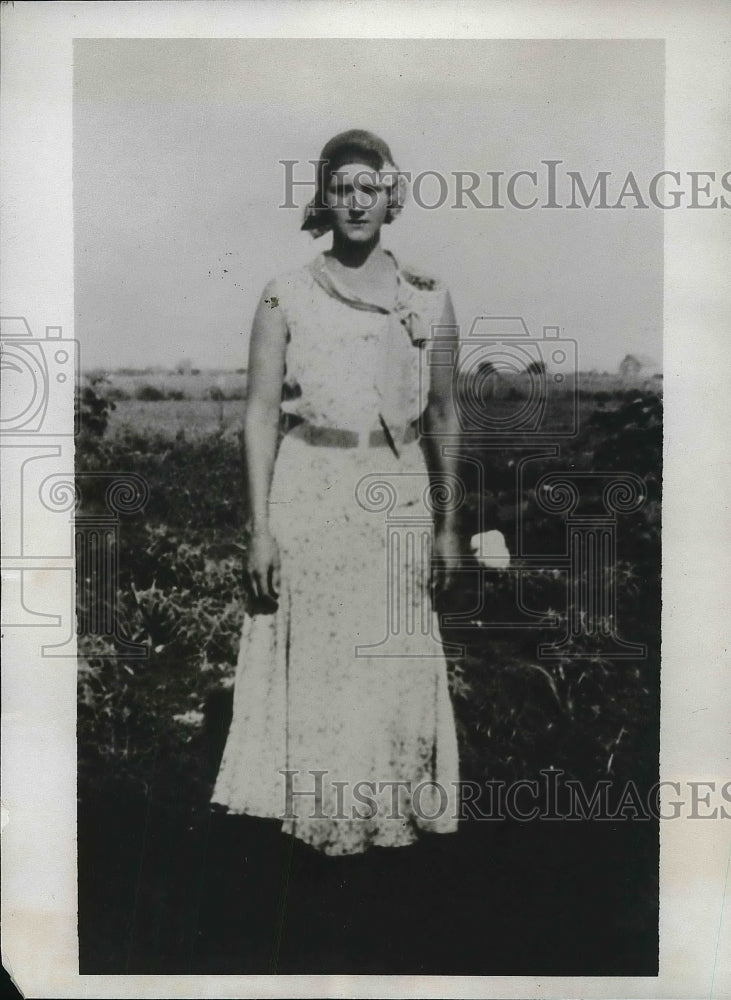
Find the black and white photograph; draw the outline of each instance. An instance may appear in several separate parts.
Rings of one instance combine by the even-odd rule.
[[[663,45],[654,41],[251,40],[80,40],[75,45],[74,163],[77,337],[81,353],[77,586],[82,628],[79,637],[79,912],[81,969],[88,972],[357,973],[651,975],[657,971],[659,821],[651,799],[658,776],[662,418],[662,240],[663,166]],[[115,538],[95,528],[116,473],[140,509],[120,516]],[[118,576],[106,593],[99,571],[114,558]]]
[[[681,712],[722,711],[716,673],[697,698],[665,661],[685,649],[682,671],[717,670],[714,607],[695,653],[674,572],[699,575],[698,510],[682,515],[680,466],[723,453],[719,425],[694,457],[675,432],[683,353],[668,338],[668,289],[684,269],[666,256],[680,217],[703,217],[717,233],[731,206],[731,169],[670,153],[669,46],[662,30],[568,35],[390,32],[386,3],[382,31],[273,32],[258,27],[253,3],[250,31],[70,31],[69,227],[73,239],[71,323],[48,326],[23,301],[3,301],[3,464],[22,501],[4,532],[5,623],[26,641],[44,626],[38,661],[73,682],[75,927],[79,979],[174,977],[177,990],[204,977],[380,977],[526,977],[520,996],[599,995],[540,992],[543,981],[605,979],[608,995],[655,996],[665,969],[663,935],[680,933],[684,903],[667,881],[661,855],[681,821],[705,836],[731,815],[731,782],[711,762],[667,765],[667,748],[683,748]],[[714,1000],[723,993],[723,872],[697,876],[716,901],[702,953],[716,956],[698,990]],[[710,368],[688,368],[685,391],[716,397],[722,352]],[[34,497],[47,524],[67,537],[67,554],[47,556],[50,534],[32,528],[26,507]],[[62,576],[71,586],[65,610],[47,597]],[[337,21],[335,3],[300,7]]]

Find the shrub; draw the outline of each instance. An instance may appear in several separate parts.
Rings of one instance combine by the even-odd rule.
[[[144,383],[135,389],[135,398],[140,401],[163,401],[166,397],[165,392],[155,385],[148,383]]]
[[[108,399],[116,402],[123,401],[128,401],[132,396],[124,389],[113,384],[108,387],[105,394]]]
[[[78,412],[80,433],[87,441],[101,438],[107,429],[110,413],[115,409],[115,405],[106,376],[98,375],[92,375],[76,389],[75,404]]]

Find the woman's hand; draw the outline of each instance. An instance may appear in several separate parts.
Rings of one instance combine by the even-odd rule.
[[[279,593],[280,581],[280,560],[278,546],[273,536],[267,527],[252,530],[249,548],[247,571],[248,585],[251,595],[255,601],[276,602]]]
[[[457,571],[461,562],[464,552],[461,538],[458,532],[450,528],[439,528],[435,532],[432,562],[432,596],[435,607],[441,603],[442,599],[454,589],[457,577]]]

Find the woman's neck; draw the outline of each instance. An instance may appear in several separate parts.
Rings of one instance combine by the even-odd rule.
[[[351,243],[345,246],[345,254],[341,255],[342,246],[338,245],[334,240],[332,249],[325,253],[332,275],[356,296],[363,297],[387,310],[392,309],[398,293],[398,275],[394,260],[390,253],[384,250],[377,241],[368,249],[362,244],[357,244],[354,248]]]
[[[376,234],[371,241],[364,243],[355,243],[341,239],[334,232],[332,247],[330,253],[343,267],[352,268],[361,268],[368,263],[369,259],[373,258],[372,263],[376,263],[377,259],[384,253],[380,245],[380,234]]]

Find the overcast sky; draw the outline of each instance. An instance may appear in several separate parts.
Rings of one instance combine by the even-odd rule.
[[[371,128],[388,140],[399,167],[412,172],[497,171],[538,170],[540,201],[546,194],[544,159],[560,159],[558,199],[568,201],[567,169],[581,171],[590,186],[598,170],[612,171],[610,203],[615,201],[628,170],[645,182],[663,167],[663,47],[656,41],[389,40],[359,39],[126,40],[86,39],[75,42],[74,161],[76,331],[85,367],[173,365],[186,356],[201,367],[245,367],[251,318],[263,285],[275,274],[308,260],[329,243],[300,232],[301,209],[278,209],[284,193],[282,159],[314,160],[330,135],[349,127]],[[384,231],[384,243],[404,261],[444,278],[452,290],[459,322],[466,330],[475,315],[523,316],[535,336],[548,324],[578,341],[580,367],[613,370],[628,351],[648,355],[660,363],[662,350],[663,213],[659,209],[626,210],[454,209],[452,179],[446,206],[428,212],[411,201],[398,221]],[[478,196],[487,203],[490,193],[486,176]],[[424,185],[423,198],[436,198],[434,183]],[[519,196],[530,200],[529,187],[517,187]]]

